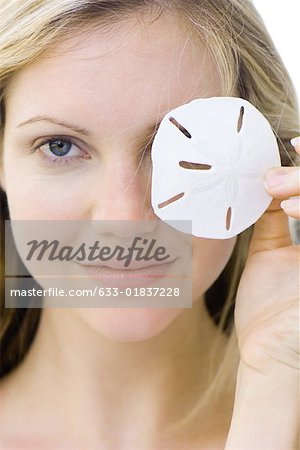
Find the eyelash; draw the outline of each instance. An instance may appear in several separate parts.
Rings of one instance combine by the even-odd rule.
[[[60,165],[60,166],[72,164],[72,162],[78,161],[81,159],[87,159],[87,153],[80,149],[80,147],[76,144],[72,138],[64,136],[54,136],[44,140],[34,147],[33,151],[38,152],[41,158],[49,164],[54,165]],[[81,152],[86,154],[84,156],[80,155],[76,156],[55,156],[53,153],[53,156],[48,156],[40,149],[45,145],[50,144],[57,141],[62,141],[63,143],[67,143],[71,145],[71,149],[66,155],[70,153],[73,146],[77,147]]]
[[[48,164],[55,166],[66,166],[78,161],[81,159],[89,159],[88,153],[83,151],[74,141],[71,137],[61,136],[57,135],[59,136],[54,136],[50,138],[45,139],[33,148],[33,152],[37,152],[42,159]],[[47,156],[41,149],[43,146],[54,142],[56,141],[60,141],[71,144],[71,149],[73,145],[78,148],[84,155],[72,156],[73,157],[63,156]],[[151,135],[151,136],[143,150],[143,156],[151,156],[151,149],[156,132]]]

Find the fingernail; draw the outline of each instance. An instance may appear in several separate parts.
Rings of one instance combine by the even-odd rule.
[[[295,147],[300,145],[300,140],[299,136],[297,137],[296,137],[290,140],[291,144]]]
[[[272,174],[273,175],[266,175],[265,182],[265,187],[270,188],[278,187],[284,183],[287,177],[287,175]]]

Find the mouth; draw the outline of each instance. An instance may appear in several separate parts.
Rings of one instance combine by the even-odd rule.
[[[146,266],[140,265],[133,268],[124,268],[124,264],[120,265],[119,261],[110,266],[100,265],[86,265],[80,264],[88,278],[99,281],[105,286],[110,287],[134,287],[147,286],[158,282],[163,279],[167,279],[172,277],[170,272],[177,258],[170,262],[150,265]]]

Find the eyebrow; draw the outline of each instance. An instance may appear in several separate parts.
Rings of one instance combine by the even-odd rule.
[[[51,123],[68,128],[73,131],[81,134],[88,135],[90,134],[89,131],[76,125],[54,118],[46,116],[35,116],[21,123],[16,127],[19,128],[25,125],[38,122],[46,122]]]

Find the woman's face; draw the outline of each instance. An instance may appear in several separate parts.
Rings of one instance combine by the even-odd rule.
[[[151,170],[150,148],[143,151],[158,123],[168,111],[195,98],[221,95],[220,84],[216,69],[204,45],[194,43],[174,18],[162,16],[153,23],[135,24],[134,20],[125,22],[110,32],[91,31],[76,35],[67,41],[61,42],[42,57],[19,72],[9,85],[6,94],[6,117],[2,182],[7,194],[11,220],[155,220],[150,200]],[[97,311],[85,309],[70,310],[98,331],[112,338],[122,340],[141,340],[155,335],[180,315],[181,309],[107,309]],[[236,239],[220,240],[193,238],[193,300],[198,299],[218,277],[231,254]],[[66,140],[59,147],[45,143],[48,138]],[[63,153],[58,157],[57,149]]]

